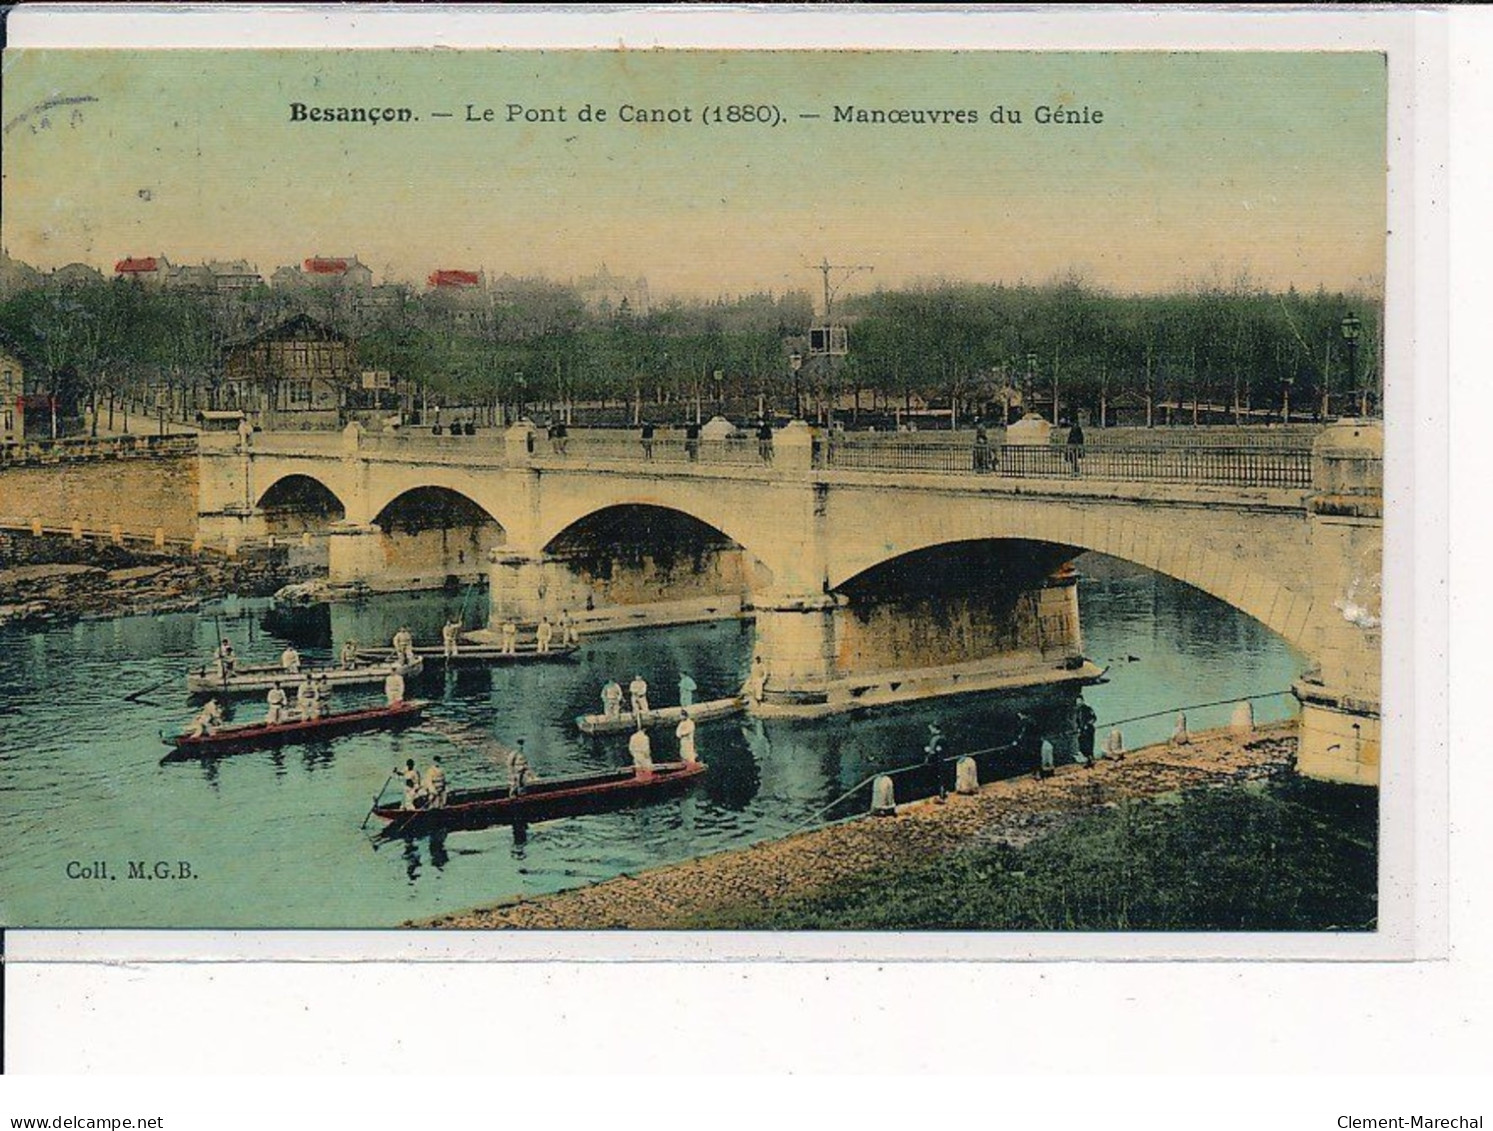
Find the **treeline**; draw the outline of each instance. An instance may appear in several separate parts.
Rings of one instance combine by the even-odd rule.
[[[1376,409],[1382,346],[1378,297],[1364,294],[1271,292],[1244,284],[1161,295],[1117,295],[1075,282],[1020,287],[941,282],[856,296],[839,304],[834,319],[848,328],[848,353],[831,357],[811,352],[811,328],[819,321],[807,292],[666,303],[643,314],[588,310],[573,289],[543,280],[524,280],[491,295],[256,288],[222,294],[150,289],[125,281],[23,291],[0,304],[0,338],[42,370],[41,382],[95,404],[124,393],[168,389],[182,407],[215,404],[225,348],[302,311],[354,339],[361,364],[451,403],[720,403],[763,400],[787,409],[796,395],[805,412],[952,407],[961,419],[1031,408],[1060,415],[1135,419],[1153,406],[1223,406],[1243,416],[1277,412],[1288,399],[1295,413],[1356,411],[1364,398]],[[1348,315],[1358,319],[1352,345],[1342,332]]]

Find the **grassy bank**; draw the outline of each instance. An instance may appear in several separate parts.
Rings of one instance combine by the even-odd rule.
[[[936,860],[866,873],[840,887],[761,906],[714,907],[678,924],[690,928],[787,929],[1274,931],[1373,930],[1376,920],[1377,792],[1288,779],[1191,789],[1162,799],[1131,800],[1057,824],[1019,847],[1007,840],[979,841]]]

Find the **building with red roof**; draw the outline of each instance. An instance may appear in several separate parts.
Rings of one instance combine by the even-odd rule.
[[[147,257],[127,257],[115,262],[114,270],[117,277],[148,284],[162,285],[167,281],[171,273],[171,267],[165,256],[149,256]]]
[[[485,285],[483,272],[458,269],[437,269],[428,276],[427,284],[431,289],[444,288],[460,289],[481,287]]]

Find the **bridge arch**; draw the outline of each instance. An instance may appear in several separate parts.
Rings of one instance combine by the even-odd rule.
[[[686,511],[652,503],[612,502],[588,511],[551,535],[541,547],[545,559],[562,563],[592,586],[606,589],[610,599],[625,605],[645,600],[676,599],[731,594],[742,596],[771,584],[772,571],[726,531]]]
[[[760,529],[751,514],[731,505],[730,497],[718,498],[705,491],[667,490],[668,484],[658,484],[658,490],[629,490],[601,501],[589,492],[574,494],[546,493],[541,526],[536,529],[536,549],[545,549],[567,532],[601,513],[628,508],[651,512],[669,512],[686,517],[716,532],[766,565],[769,557],[755,547]]]
[[[453,577],[473,579],[484,576],[490,552],[506,544],[507,532],[486,508],[466,494],[442,486],[422,485],[407,488],[386,501],[371,518],[381,534],[382,556],[394,574],[423,583]]]
[[[300,473],[289,473],[278,478],[263,491],[256,502],[256,508],[263,513],[267,530],[276,534],[323,530],[346,517],[346,505],[334,491],[318,478]]]
[[[896,560],[941,546],[978,541],[1020,543],[1049,547],[1054,568],[1086,551],[1094,551],[1144,567],[1194,587],[1247,614],[1308,655],[1316,652],[1318,641],[1310,594],[1283,583],[1279,577],[1250,561],[1237,545],[1214,545],[1192,536],[1186,524],[1173,513],[1167,525],[1138,514],[1100,519],[1066,507],[1034,502],[1021,505],[962,507],[957,522],[940,521],[938,514],[887,512],[873,539],[830,540],[840,549],[831,553],[826,583],[835,592]]]

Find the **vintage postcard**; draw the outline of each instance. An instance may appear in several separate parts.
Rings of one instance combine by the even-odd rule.
[[[5,52],[0,475],[0,924],[7,928],[462,928],[928,932],[1106,938],[1124,955],[1128,933],[1294,941],[1298,953],[1386,954],[1380,790],[1418,754],[1381,727],[1386,448],[1397,381],[1390,258],[1392,60],[1375,46],[1336,50],[215,49],[12,47]]]

